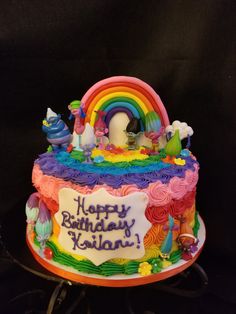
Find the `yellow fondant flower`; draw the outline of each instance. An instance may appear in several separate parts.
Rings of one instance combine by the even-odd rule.
[[[177,165],[184,166],[186,163],[187,162],[183,159],[179,158],[175,158],[174,161],[175,164]]]
[[[173,264],[169,261],[165,260],[163,260],[162,263],[162,267],[165,268],[169,267],[169,266]]]
[[[149,275],[151,274],[152,266],[152,265],[147,262],[144,262],[140,263],[138,270],[138,273],[143,276]]]

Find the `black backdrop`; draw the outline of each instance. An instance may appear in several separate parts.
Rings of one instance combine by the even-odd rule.
[[[178,119],[191,125],[195,132],[192,138],[192,150],[199,160],[201,167],[197,198],[197,207],[206,223],[207,231],[207,243],[201,258],[209,270],[215,264],[216,273],[220,269],[227,267],[235,270],[236,247],[235,242],[235,166],[234,156],[235,150],[235,102],[233,93],[235,84],[235,65],[234,36],[235,1],[137,1],[100,0],[86,1],[18,1],[0,1],[0,94],[1,116],[1,144],[2,186],[1,215],[4,216],[18,200],[29,195],[33,190],[31,183],[31,173],[33,161],[47,146],[45,137],[41,131],[41,122],[48,106],[64,115],[66,121],[68,116],[67,104],[74,99],[80,99],[87,90],[97,81],[110,76],[119,75],[135,76],[147,82],[157,91],[166,107],[171,121]]]

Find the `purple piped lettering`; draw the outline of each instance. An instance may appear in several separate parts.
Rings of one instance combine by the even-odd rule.
[[[77,213],[77,215],[80,215],[80,208],[84,214],[84,215],[88,215],[87,214],[84,209],[85,198],[83,196],[82,200],[82,204],[80,200],[81,198],[79,195],[77,199],[74,199],[74,202],[75,200],[78,204]]]
[[[108,204],[102,205],[99,204],[86,206],[86,202],[85,197],[79,196],[73,200],[77,203],[77,215],[72,215],[68,209],[61,212],[62,216],[62,221],[61,226],[67,229],[73,244],[72,250],[81,250],[94,249],[100,251],[100,250],[111,251],[117,250],[123,248],[137,246],[135,247],[140,248],[140,239],[137,233],[135,235],[137,242],[131,240],[132,230],[135,223],[135,219],[130,219],[126,218],[131,206],[127,206],[124,204],[119,205],[117,204],[112,205]],[[117,238],[113,240],[104,239],[104,233],[115,231],[119,231],[120,230],[124,231],[120,235],[123,239]],[[107,220],[111,214],[117,214],[117,218],[116,221],[107,221]],[[84,232],[89,233],[87,236]]]
[[[78,249],[82,250],[91,249],[95,249],[99,251],[102,250],[116,250],[120,248],[130,247],[134,246],[134,242],[127,241],[124,241],[120,239],[116,240],[113,244],[113,242],[109,240],[103,240],[103,235],[99,234],[98,238],[98,240],[96,236],[92,236],[93,240],[91,241],[88,240],[80,241],[82,233],[78,233],[78,235],[73,231],[68,231],[68,235],[70,235],[74,245],[72,249],[74,250]]]
[[[131,222],[130,222],[126,220],[120,220],[117,222],[112,222],[112,221],[106,225],[104,219],[102,219],[94,225],[92,221],[89,220],[89,218],[83,218],[85,217],[74,219],[76,218],[67,211],[62,211],[63,220],[61,225],[66,228],[69,229],[74,229],[93,233],[102,232],[109,232],[115,230],[124,230],[126,238],[131,236],[131,229],[135,223],[135,219],[132,219]]]
[[[92,214],[96,214],[96,219],[98,220],[102,218],[102,215],[104,215],[104,218],[107,219],[109,218],[109,214],[116,213],[117,213],[118,217],[121,218],[125,218],[128,212],[131,208],[130,206],[126,207],[125,203],[120,206],[116,205],[118,204],[112,205],[108,204],[104,205],[96,204],[98,205],[91,205],[90,204],[88,208],[85,207],[85,197],[82,197],[82,201],[80,196],[78,196],[77,200],[75,197],[74,201],[78,203],[77,206],[77,213],[78,217],[82,213],[87,216],[87,215]]]

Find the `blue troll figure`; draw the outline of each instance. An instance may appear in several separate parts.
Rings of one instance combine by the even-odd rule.
[[[52,145],[53,150],[56,151],[61,149],[66,150],[71,141],[71,137],[72,137],[69,129],[62,119],[61,121],[61,115],[54,112],[49,108],[47,110],[47,115],[45,119],[43,121],[42,130],[47,134],[47,138],[48,142]]]

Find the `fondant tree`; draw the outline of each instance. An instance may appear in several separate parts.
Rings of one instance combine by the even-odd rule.
[[[188,139],[187,146],[185,147],[190,148],[191,142],[190,143],[190,138],[193,134],[193,129],[185,122],[181,122],[177,120],[175,120],[172,124],[167,126],[165,130],[166,133],[168,137],[170,137],[174,135],[177,130],[179,131],[179,137],[181,141],[186,138]]]
[[[182,149],[182,146],[179,134],[179,130],[176,130],[173,137],[168,141],[165,147],[165,150],[166,154],[172,157],[173,156],[179,155]]]

